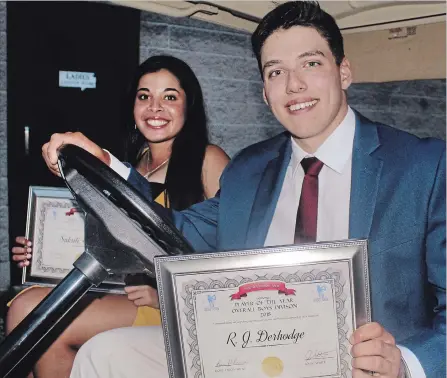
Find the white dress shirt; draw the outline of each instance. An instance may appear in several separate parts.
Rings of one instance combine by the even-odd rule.
[[[313,156],[319,159],[324,165],[319,174],[317,227],[317,241],[327,241],[347,239],[349,230],[349,212],[351,181],[352,151],[355,128],[355,113],[349,108],[346,116],[342,122],[313,155],[305,153],[292,137],[292,154],[272,221],[265,242],[266,246],[293,244],[294,240],[296,219],[304,175],[304,171],[301,165],[302,159]]]
[[[296,218],[304,175],[304,171],[301,165],[301,159],[308,157],[316,157],[325,164],[319,174],[318,206],[317,223],[317,241],[343,240],[349,238],[349,220],[351,181],[352,155],[356,118],[353,111],[350,107],[343,121],[318,149],[313,155],[309,154],[302,150],[292,137],[292,154],[272,221],[265,242],[265,246],[285,245],[294,243]],[[406,366],[408,378],[426,378],[424,371],[417,357],[407,347],[399,346]],[[110,167],[124,178],[128,178],[130,169],[117,159],[109,152],[111,162]]]

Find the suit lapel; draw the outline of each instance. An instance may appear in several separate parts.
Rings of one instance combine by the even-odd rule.
[[[258,187],[251,213],[246,238],[246,245],[252,248],[259,248],[263,246],[265,241],[266,236],[273,217],[276,206],[282,187],[284,179],[290,159],[292,151],[290,136],[283,144],[278,151],[277,155],[267,162],[265,169],[260,175]]]
[[[377,128],[374,124],[369,122],[356,112],[356,127],[353,150],[350,205],[349,234],[349,238],[365,238],[369,237],[377,196],[380,184],[380,179],[383,161],[377,157],[374,153],[380,145]]]

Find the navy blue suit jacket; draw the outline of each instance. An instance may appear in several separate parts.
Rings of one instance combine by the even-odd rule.
[[[372,310],[372,319],[382,324],[396,339],[398,343],[407,347],[418,357],[428,377],[440,377],[445,375],[445,298],[446,183],[445,144],[440,140],[422,139],[388,126],[372,122],[356,113],[356,128],[353,149],[352,178],[350,202],[349,238],[368,238]],[[195,205],[182,212],[172,212],[173,221],[197,251],[206,252],[263,247],[281,189],[292,151],[290,135],[285,132],[269,140],[255,144],[241,151],[228,165],[221,177],[221,189],[216,197]],[[146,182],[133,170],[128,180],[148,195]]]

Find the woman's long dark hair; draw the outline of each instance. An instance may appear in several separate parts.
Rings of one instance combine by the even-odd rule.
[[[202,178],[202,167],[206,148],[209,143],[207,123],[202,91],[197,78],[191,68],[183,61],[174,57],[165,55],[151,56],[139,66],[133,78],[129,92],[127,105],[130,113],[127,117],[126,128],[128,137],[125,152],[125,159],[135,166],[140,158],[140,152],[148,142],[138,129],[135,130],[135,122],[133,113],[135,98],[140,78],[146,74],[157,72],[163,69],[167,70],[177,78],[186,95],[186,110],[184,126],[174,140],[165,183],[170,207],[177,210],[181,210],[205,199]]]

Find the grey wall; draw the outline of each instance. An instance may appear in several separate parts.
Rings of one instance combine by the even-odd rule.
[[[231,156],[243,147],[277,134],[283,129],[278,123],[262,100],[262,86],[255,59],[251,51],[249,34],[196,20],[171,18],[143,11],[141,21],[140,61],[154,54],[164,53],[176,56],[186,61],[197,75],[202,86],[208,114],[210,132],[213,142],[221,146]],[[445,119],[446,113],[445,80],[423,80],[418,81],[352,85],[348,92],[350,104],[370,119],[386,123],[408,131],[420,136],[433,136],[445,139]]]
[[[6,89],[7,89],[6,76],[6,2],[0,2],[0,291],[8,287],[10,280],[9,257],[8,216],[8,206],[7,163],[7,124]]]
[[[372,120],[388,124],[422,137],[432,136],[446,140],[446,80],[419,80],[414,81],[379,83],[364,83],[352,85],[348,91],[348,98],[350,105]]]
[[[209,122],[209,126],[212,142],[221,146],[231,156],[243,147],[276,134],[281,128],[263,102],[261,94],[262,87],[256,61],[251,52],[249,34],[237,31],[197,20],[172,18],[144,12],[142,16],[140,38],[140,57],[142,61],[152,55],[162,53],[173,55],[182,59],[188,63],[199,78],[204,94]]]

